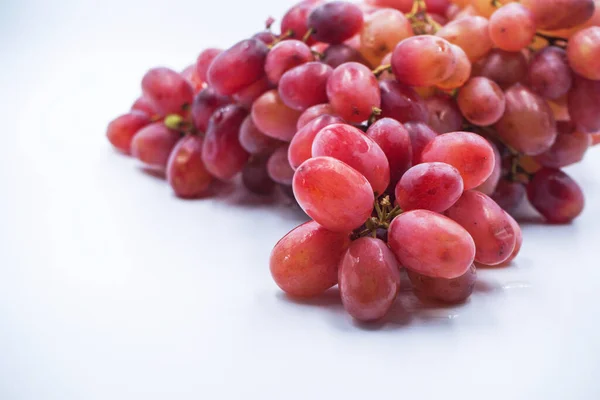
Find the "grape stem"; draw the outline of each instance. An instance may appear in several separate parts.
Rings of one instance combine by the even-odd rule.
[[[190,121],[186,120],[178,114],[170,114],[165,117],[164,121],[164,125],[168,128],[172,130],[179,131],[182,135],[190,134],[195,135],[204,136],[204,134],[196,130],[194,124]]]
[[[377,215],[369,218],[364,224],[364,228],[356,231],[351,235],[351,239],[354,240],[364,237],[369,236],[376,238],[378,229],[389,229],[391,221],[403,212],[399,206],[392,207],[392,204],[389,196],[385,196],[382,198],[378,198],[376,192],[375,194],[374,209]]]
[[[537,31],[536,36],[545,40],[548,41],[551,46],[561,47],[562,48],[566,48],[568,43],[568,40],[564,39],[564,38],[547,35],[538,32]]]
[[[386,65],[381,65],[373,70],[372,71],[373,74],[377,77],[378,77],[385,72],[392,72],[392,69],[391,64],[384,64]]]
[[[313,33],[315,33],[315,29],[311,27],[311,29],[310,27],[304,36],[303,36],[302,40],[304,43],[308,42],[308,41]]]
[[[290,29],[276,38],[272,43],[267,46],[270,50],[271,49],[276,45],[282,41],[290,38],[294,36],[295,32],[291,29]]]
[[[491,5],[494,7],[498,8],[503,6],[503,3],[499,0],[491,0]]]
[[[381,109],[377,107],[373,107],[372,110],[372,112],[368,120],[367,124],[367,128],[377,121],[378,117],[381,116],[382,112],[382,110]]]

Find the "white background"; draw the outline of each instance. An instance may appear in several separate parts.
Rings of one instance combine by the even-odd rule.
[[[392,316],[377,326],[360,326],[345,315],[335,292],[307,305],[287,300],[270,280],[267,258],[274,243],[303,217],[285,205],[264,203],[237,191],[217,200],[187,202],[175,199],[165,182],[143,174],[134,161],[113,152],[104,137],[107,122],[127,109],[139,93],[139,82],[147,67],[163,65],[181,69],[205,46],[226,46],[261,29],[268,15],[280,17],[291,1],[87,0],[0,0],[0,386],[1,400],[142,399],[435,399],[600,399],[600,346],[599,342],[600,266],[597,253],[600,230],[600,150],[591,150],[585,163],[569,170],[584,186],[588,205],[583,216],[573,225],[560,227],[533,223],[525,226],[525,246],[516,266],[481,272],[475,295],[465,306],[439,309],[422,307],[405,291]]]

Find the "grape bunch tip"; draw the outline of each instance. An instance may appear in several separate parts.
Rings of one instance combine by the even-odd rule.
[[[561,169],[581,161],[590,148],[600,142],[600,0],[520,0],[365,0],[365,4],[342,1],[303,0],[291,8],[279,22],[269,16],[264,29],[226,49],[210,48],[201,51],[196,61],[180,72],[165,67],[151,68],[142,78],[140,95],[129,111],[109,123],[106,136],[115,149],[138,159],[145,167],[164,174],[174,193],[182,199],[206,198],[218,181],[230,181],[239,175],[245,189],[259,196],[270,196],[277,188],[294,200],[311,219],[285,235],[272,249],[269,268],[274,281],[286,294],[298,298],[316,297],[338,284],[342,305],[353,318],[362,321],[382,320],[394,305],[405,275],[418,299],[453,304],[464,302],[473,293],[478,268],[510,264],[519,254],[523,241],[522,230],[513,216],[520,204],[527,200],[549,224],[571,223],[584,209],[584,194],[577,182]]]

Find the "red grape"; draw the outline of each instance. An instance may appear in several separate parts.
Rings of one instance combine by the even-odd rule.
[[[552,111],[545,100],[521,84],[517,84],[505,91],[506,105],[505,112],[501,119],[496,123],[495,127],[502,141],[517,151],[527,155],[538,155],[549,149],[555,141],[557,135],[555,120]]]
[[[265,135],[255,126],[251,116],[247,116],[242,124],[240,128],[239,137],[240,144],[249,154],[256,154],[267,153],[276,148],[280,142],[270,137]]]
[[[314,57],[309,47],[304,43],[298,40],[286,40],[279,43],[272,48],[268,54],[265,63],[265,71],[270,83],[277,84],[285,72],[299,65],[309,62],[314,61]]]
[[[470,76],[471,76],[472,66],[471,62],[465,52],[459,46],[453,45],[451,47],[455,55],[457,61],[455,70],[450,77],[443,81],[438,83],[436,86],[444,90],[451,90],[463,86]]]
[[[577,26],[582,24],[592,17],[595,8],[593,0],[521,0],[521,4],[531,10],[534,16],[537,27],[543,29],[551,30],[569,28]]]
[[[470,267],[473,263],[475,254],[475,246],[473,240],[467,231],[451,219],[431,211],[423,210],[414,210],[402,214],[393,220],[388,231],[388,244],[402,266],[417,273],[431,277],[451,279],[462,276]]]
[[[527,47],[532,41],[536,33],[536,26],[533,14],[529,9],[518,3],[509,3],[496,10],[492,15],[489,22],[489,34],[495,46],[506,51],[519,51]]]
[[[315,137],[312,146],[312,157],[332,157],[344,162],[362,174],[370,183],[374,192],[381,194],[387,189],[390,181],[390,172],[388,160],[385,154],[375,141],[358,129],[346,124],[333,124],[322,129]]]
[[[335,115],[333,108],[328,102],[323,104],[315,105],[305,110],[299,118],[297,124],[297,130],[301,129],[313,120],[321,116],[326,115]]]
[[[476,250],[475,261],[485,265],[498,265],[505,261],[511,256],[516,244],[516,235],[506,214],[491,198],[482,193],[475,191],[466,191],[454,205],[446,211],[446,215],[467,230],[475,242]]]
[[[201,79],[197,77],[196,72],[196,65],[192,64],[185,68],[180,74],[192,87],[195,93],[199,92],[203,88],[205,83]]]
[[[312,106],[327,102],[327,82],[333,71],[332,67],[320,62],[309,62],[289,70],[281,78],[279,84],[279,94],[283,102],[289,107],[296,110],[303,111]]]
[[[581,30],[570,38],[567,49],[568,53],[568,59],[570,65],[576,73],[590,80],[600,80],[600,26],[595,26]]]
[[[257,39],[248,39],[240,42],[216,56],[209,67],[207,74],[208,83],[216,92],[222,95],[231,95],[236,93],[257,81],[264,75],[264,66],[266,57],[269,50],[267,46],[261,41]]]
[[[243,106],[247,109],[251,109],[252,106],[255,101],[266,92],[272,88],[272,86],[268,80],[266,76],[264,76],[257,81],[236,93],[232,96],[236,103]]]
[[[523,242],[523,238],[522,231],[520,227],[514,218],[509,214],[505,212],[506,216],[508,219],[515,233],[516,237],[516,244],[514,249],[511,255],[503,264],[508,264],[512,262],[517,257],[521,250]]]
[[[377,143],[386,156],[389,163],[390,175],[390,183],[393,188],[405,172],[409,169],[412,164],[412,151],[411,140],[408,132],[402,124],[391,118],[384,118],[377,121],[369,127],[366,134]]]
[[[348,233],[337,233],[329,231],[312,220],[294,229],[281,239],[272,250],[270,257],[270,271],[275,282],[283,291],[292,296],[305,298],[318,296],[333,286],[338,282],[338,265],[339,261],[350,244]]]
[[[403,12],[408,13],[411,9],[413,5],[413,0],[366,0],[366,3],[371,4],[374,6],[385,8],[393,8]]]
[[[313,30],[312,36],[316,41],[332,44],[339,44],[359,33],[363,25],[363,14],[359,7],[354,4],[342,1],[333,1],[319,5],[312,10],[308,18],[308,27]]]
[[[429,126],[422,122],[410,122],[403,125],[409,134],[411,143],[412,153],[412,165],[418,165],[421,161],[422,152],[433,139],[438,136],[438,133],[432,130]]]
[[[369,15],[365,19],[365,23],[360,35],[360,51],[365,58],[373,65],[378,65],[387,54],[393,51],[398,43],[407,38],[413,36],[413,30],[410,22],[402,12],[393,9],[385,8],[376,11]]]
[[[494,169],[495,158],[493,149],[487,141],[479,135],[468,132],[453,132],[440,135],[433,139],[422,152],[421,162],[443,162],[454,166],[460,173],[463,179],[465,190],[473,189],[485,181],[492,173]]]
[[[473,124],[481,126],[487,126],[492,125],[500,119],[504,113],[506,105],[506,101],[505,96],[502,90],[496,83],[489,79],[484,77],[474,77],[467,82],[465,86],[460,89],[457,99],[457,102],[461,112],[467,120]]]
[[[569,133],[559,134],[553,146],[547,151],[535,157],[536,161],[543,166],[554,168],[562,168],[578,162],[582,160],[587,150],[590,146],[592,140],[591,135],[578,132]]]
[[[450,165],[444,163],[434,162],[420,164],[413,167],[407,171],[398,183],[395,189],[396,200],[401,209],[405,211],[420,209],[428,210],[442,213],[452,206],[459,199],[463,192],[464,186],[461,176],[458,170]]]
[[[147,97],[141,96],[134,102],[134,103],[131,108],[131,111],[140,111],[145,113],[150,117],[154,117],[157,113],[156,108],[155,110],[154,106]]]
[[[536,173],[527,186],[527,195],[530,202],[537,211],[550,223],[569,223],[580,215],[584,207],[584,196],[582,190],[574,180],[561,170],[549,168],[544,168]]]
[[[162,169],[166,168],[171,152],[179,140],[181,136],[179,132],[169,129],[161,122],[157,122],[146,126],[137,132],[133,138],[131,145],[131,154],[138,159],[143,162],[146,166],[158,169]]]
[[[281,32],[286,33],[291,32],[291,38],[301,40],[306,34],[308,30],[308,17],[311,12],[322,0],[303,0],[293,7],[286,13],[281,21]],[[308,45],[312,45],[315,41],[312,37],[307,42]]]
[[[438,94],[424,100],[429,116],[428,124],[435,132],[444,133],[459,131],[462,127],[463,123],[463,117],[453,97],[443,94]]]
[[[528,70],[528,64],[527,59],[522,52],[508,52],[498,49],[492,49],[486,57],[473,65],[472,76],[483,76],[492,80],[502,87],[505,88],[522,81],[526,78]]]
[[[220,95],[208,86],[195,96],[191,109],[191,115],[195,128],[204,133],[207,130],[210,118],[214,114],[216,110],[232,102],[229,97]]]
[[[331,104],[337,115],[349,122],[359,123],[368,119],[373,111],[373,107],[381,107],[381,97],[377,80],[369,68],[359,63],[351,62],[340,65],[334,70],[329,79],[327,85],[327,95]]]
[[[525,186],[519,182],[514,182],[507,180],[500,180],[495,191],[491,197],[499,206],[509,213],[513,213],[523,201],[526,193]]]
[[[267,170],[269,175],[272,180],[280,184],[291,185],[293,180],[294,172],[288,160],[288,146],[284,145],[279,147],[270,157],[267,164]]]
[[[427,122],[429,117],[427,108],[422,98],[411,87],[392,80],[384,80],[379,83],[381,98],[381,103],[382,117],[387,117],[395,119],[402,123],[411,121],[422,122]]]
[[[251,37],[261,41],[267,45],[270,45],[275,42],[277,38],[271,31],[267,30],[256,33]]]
[[[482,58],[492,49],[493,45],[489,32],[489,22],[486,18],[479,16],[471,16],[455,20],[450,22],[437,32],[436,35],[447,40],[447,41],[460,47],[464,50],[471,62],[474,62]]]
[[[264,155],[260,155],[251,157],[242,170],[242,181],[245,187],[252,193],[263,196],[271,194],[274,191],[275,183],[270,177],[267,170],[267,162],[268,158]]]
[[[349,232],[361,226],[371,215],[373,209],[374,195],[370,184],[364,176],[343,162],[330,157],[316,157],[305,161],[296,171],[293,181],[294,194],[301,208],[318,223],[329,230],[337,232]]]
[[[208,48],[201,52],[198,57],[196,63],[196,74],[200,80],[207,83],[207,73],[210,66],[212,62],[219,54],[223,52],[223,50],[215,48]]]
[[[126,114],[122,115],[111,121],[108,126],[106,135],[111,144],[117,149],[124,153],[129,154],[131,151],[131,143],[134,136],[139,130],[151,123],[150,117],[146,113],[134,110]]]
[[[534,54],[529,65],[527,78],[529,87],[534,91],[543,97],[549,99],[557,99],[566,94],[570,89],[572,85],[572,72],[567,61],[567,56],[565,50],[553,46],[549,46]]]
[[[348,62],[355,62],[369,66],[368,61],[363,57],[359,51],[345,44],[339,44],[337,45],[331,45],[326,48],[323,54],[321,61],[326,64],[333,68],[337,68],[338,66]]]
[[[346,311],[355,318],[362,321],[370,321],[380,319],[388,312],[397,296],[400,288],[400,275],[399,266],[394,255],[382,240],[364,237],[352,242],[341,259],[339,266],[338,278],[341,298]]]
[[[598,104],[600,104],[600,81],[588,80],[582,77],[576,76],[573,83],[573,87],[568,96],[568,110],[572,121],[577,125],[577,130],[586,133],[592,133],[600,131],[600,114],[598,111]]]
[[[502,174],[502,158],[497,146],[492,142],[488,141],[494,151],[495,160],[493,172],[484,183],[475,188],[475,190],[479,191],[489,196],[491,196],[495,191]]]
[[[182,198],[194,198],[203,195],[209,187],[213,179],[212,175],[207,170],[202,158],[203,139],[199,136],[193,135],[188,135],[180,140],[171,153],[167,167],[167,178],[176,195]]]
[[[453,304],[461,303],[467,300],[472,294],[477,278],[476,266],[473,265],[462,275],[456,278],[450,279],[429,277],[409,270],[407,272],[412,285],[413,290],[415,294],[419,299],[432,300],[444,303]]]
[[[221,180],[228,180],[232,178],[241,171],[249,156],[248,152],[240,145],[239,138],[240,127],[247,116],[247,111],[241,107],[236,105],[228,105],[216,111],[211,118],[207,129],[202,153],[202,157],[207,168],[210,173]]]
[[[329,115],[323,115],[316,118],[308,123],[296,133],[291,142],[289,148],[288,156],[291,166],[295,169],[308,159],[312,157],[312,146],[315,136],[324,128],[329,125],[343,123],[341,118]]]
[[[161,67],[152,69],[147,72],[142,80],[142,90],[144,95],[151,103],[159,115],[164,116],[170,114],[176,114],[185,115],[187,106],[191,105],[194,95],[194,91],[191,85],[178,73],[170,69]]]
[[[280,97],[278,91],[274,89],[263,94],[252,106],[252,116],[255,126],[265,134],[273,138],[289,142],[293,137],[296,132],[296,124],[301,113],[286,106]]]

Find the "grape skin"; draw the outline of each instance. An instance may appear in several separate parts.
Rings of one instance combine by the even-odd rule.
[[[340,260],[338,277],[341,299],[345,309],[351,316],[361,321],[373,321],[384,317],[392,306],[400,288],[400,277],[399,266],[393,254],[384,242],[374,238],[364,237],[352,242]]]
[[[375,141],[361,131],[347,124],[332,124],[322,129],[315,137],[312,146],[312,157],[318,157],[325,156],[335,158],[345,163],[359,172],[368,180],[372,187],[372,191],[382,194],[387,188],[390,181],[390,170],[388,160],[385,154]]]
[[[457,98],[457,102],[462,115],[470,122],[479,126],[489,126],[495,124],[503,116],[506,105],[506,99],[502,90],[496,83],[489,79],[484,77],[473,77],[460,90]]]
[[[582,190],[576,182],[564,172],[557,169],[545,168],[536,173],[527,186],[527,197],[532,205],[548,222],[559,224],[569,223],[580,215],[584,207],[584,196]]]
[[[247,109],[251,109],[254,102],[267,91],[273,88],[265,75],[257,81],[243,89],[232,95],[232,97],[238,105],[241,105]]]
[[[333,1],[316,6],[311,12],[308,18],[308,27],[313,30],[312,37],[317,41],[330,44],[339,44],[359,33],[363,25],[363,14],[359,7],[352,3],[341,1]]]
[[[411,167],[413,154],[410,135],[403,125],[395,120],[390,118],[384,118],[377,121],[368,128],[366,135],[375,141],[379,146],[387,158],[389,163],[390,177],[390,185],[395,186],[405,172]]]
[[[495,158],[493,149],[485,139],[478,135],[468,132],[453,132],[437,136],[432,140],[422,152],[421,162],[443,162],[454,166],[460,173],[463,179],[465,190],[470,190],[480,185],[491,175],[494,169]]]
[[[413,30],[410,22],[405,15],[397,10],[388,8],[376,11],[365,17],[365,24],[360,35],[360,53],[373,65],[379,65],[384,57],[393,50],[398,43],[407,38],[413,36]]]
[[[263,134],[255,125],[250,115],[245,118],[245,119],[240,128],[239,139],[240,144],[248,153],[253,154],[269,153],[277,147],[280,143],[279,141]]]
[[[258,195],[263,196],[271,194],[275,187],[275,182],[270,177],[267,171],[267,163],[268,157],[264,155],[260,155],[251,157],[242,170],[242,181],[245,187],[251,192]]]
[[[249,157],[249,153],[240,145],[239,138],[239,134],[240,128],[244,120],[248,115],[245,109],[236,105],[228,105],[216,111],[211,118],[206,133],[202,154],[203,159],[207,169],[210,173],[221,180],[228,181],[243,170],[242,169]]]
[[[493,195],[491,196],[494,201],[509,214],[514,212],[522,202],[525,197],[526,193],[525,187],[522,183],[505,180],[500,180]]]
[[[284,292],[291,296],[302,298],[308,298],[318,296],[335,285],[338,281],[338,262],[350,244],[349,236],[345,233],[336,233],[327,230],[314,221],[310,221],[294,229],[281,239],[272,250],[270,257],[270,271],[275,282]]]
[[[575,76],[573,87],[568,96],[568,110],[572,120],[576,125],[578,131],[585,133],[592,133],[600,131],[600,114],[597,108],[600,103],[600,81],[588,80],[582,77]]]
[[[312,120],[296,133],[291,142],[289,147],[288,156],[291,166],[295,169],[308,159],[312,157],[312,147],[315,136],[324,128],[327,126],[344,122],[341,118],[329,115],[323,115]]]
[[[296,132],[296,124],[301,113],[286,106],[279,95],[278,90],[274,89],[265,93],[253,103],[251,112],[253,121],[257,128],[267,135],[273,138],[288,142],[291,140]]]
[[[366,4],[372,4],[373,6],[385,8],[393,8],[403,12],[408,13],[411,9],[413,5],[413,0],[366,0]]]
[[[595,9],[593,0],[521,0],[522,5],[531,10],[534,16],[536,24],[538,28],[550,30],[571,28],[582,24],[591,18]]]
[[[369,62],[363,57],[359,51],[352,47],[345,44],[338,44],[329,46],[325,49],[321,62],[325,63],[333,68],[337,68],[338,66],[348,62],[355,62],[369,66]]]
[[[576,73],[590,80],[600,80],[600,26],[594,26],[580,31],[571,37],[568,43],[567,51],[569,64]]]
[[[339,160],[329,157],[315,157],[308,160],[298,167],[293,179],[293,188],[295,197],[303,210],[318,223],[327,229],[336,232],[349,232],[361,226],[371,215],[373,207],[374,197],[371,186],[366,178],[356,170]]]
[[[138,131],[152,122],[146,113],[135,110],[118,117],[109,123],[106,134],[109,141],[116,149],[126,154],[131,154],[131,145],[133,138]]]
[[[410,122],[403,125],[409,134],[410,138],[413,157],[412,160],[412,165],[418,165],[421,161],[422,152],[433,139],[438,136],[438,133],[434,131],[426,124],[422,122]]]
[[[430,277],[408,270],[407,271],[414,293],[419,299],[436,301],[448,304],[457,304],[465,302],[472,294],[477,278],[476,268],[473,264],[464,274],[456,278],[451,279],[437,278]]]
[[[320,62],[309,62],[289,70],[281,78],[279,84],[279,94],[283,102],[289,107],[295,110],[303,111],[312,106],[328,102],[327,91],[327,82],[333,71],[332,67]]]
[[[191,114],[194,125],[199,131],[204,132],[207,130],[209,121],[212,115],[220,108],[229,104],[232,102],[229,97],[220,95],[211,88],[207,87],[201,91],[195,96],[191,109]]]
[[[573,133],[559,134],[553,146],[547,151],[535,157],[536,161],[543,166],[554,168],[562,168],[576,163],[582,160],[591,143],[592,139],[589,134],[574,132]]]
[[[177,196],[181,198],[195,198],[205,194],[213,179],[212,175],[207,170],[202,158],[203,141],[201,137],[193,135],[188,135],[179,141],[171,153],[167,167],[167,178],[169,183]]]
[[[418,164],[408,170],[402,177],[395,188],[396,200],[401,209],[405,211],[420,209],[442,213],[456,203],[463,193],[464,185],[459,171],[455,168],[448,164],[437,162]]]
[[[268,176],[277,183],[288,185],[292,185],[294,170],[292,169],[288,160],[288,145],[283,145],[276,149],[269,158],[267,165]]]
[[[498,49],[492,49],[487,56],[473,65],[472,76],[483,76],[495,82],[502,88],[507,88],[516,83],[521,82],[526,78],[528,71],[528,62],[523,52],[508,52]]]
[[[478,16],[472,16],[466,17],[456,20],[450,22],[437,32],[436,36],[443,38],[449,42],[462,48],[465,52],[471,62],[475,62],[484,57],[494,46],[489,34],[489,21],[485,18]]]
[[[333,116],[335,113],[332,106],[328,103],[323,103],[325,104],[320,104],[310,107],[302,113],[298,120],[297,125],[297,130],[300,130],[310,122],[319,117],[325,115],[329,115]]]
[[[284,73],[293,68],[308,62],[314,61],[314,57],[309,47],[304,42],[297,40],[285,40],[274,46],[269,52],[266,58],[265,65],[265,72],[270,82],[277,85]]]
[[[514,218],[509,214],[505,212],[506,216],[510,223],[515,233],[516,237],[516,242],[515,247],[511,255],[503,264],[507,265],[511,263],[519,254],[521,250],[523,242],[523,236],[522,231],[520,227]]]
[[[499,182],[502,174],[502,157],[498,148],[494,143],[488,140],[488,141],[494,152],[495,159],[494,168],[493,172],[484,183],[483,183],[474,189],[478,191],[490,196],[494,193]]]
[[[489,23],[489,34],[495,46],[506,51],[519,51],[527,47],[532,41],[536,33],[536,26],[532,12],[522,5],[518,3],[510,3],[499,8],[492,14]]]
[[[338,116],[349,122],[359,123],[367,120],[373,111],[373,107],[381,107],[381,97],[377,80],[369,68],[359,63],[351,62],[340,65],[334,70],[327,83],[327,94],[329,101]]]
[[[441,133],[455,132],[461,130],[463,123],[463,117],[453,97],[443,94],[437,94],[426,99],[425,104],[429,114],[428,125],[435,131]]]
[[[131,154],[147,166],[155,169],[162,170],[166,169],[170,154],[172,150],[180,139],[180,133],[176,131],[168,129],[162,122],[157,122],[146,126],[138,131],[133,138],[131,145]]]
[[[302,40],[308,30],[308,17],[311,12],[317,5],[321,3],[321,0],[305,0],[300,2],[289,10],[284,16],[281,21],[281,32],[284,33],[291,32],[291,38],[293,39]],[[309,38],[306,43],[310,46],[316,42],[314,38],[310,37]]]
[[[446,211],[446,215],[467,230],[475,242],[476,250],[475,261],[485,265],[497,265],[502,263],[510,257],[515,247],[516,241],[516,235],[505,212],[489,197],[482,193],[475,191],[466,191],[453,206]]]
[[[145,113],[150,117],[155,117],[157,113],[157,112],[153,105],[148,98],[144,96],[140,96],[134,103],[131,108],[131,111],[139,111]]]
[[[423,210],[414,210],[402,214],[393,220],[388,231],[388,243],[401,265],[410,270],[430,277],[451,279],[462,276],[470,267],[473,263],[475,254],[475,244],[467,231],[451,219],[431,211]]]
[[[451,47],[455,55],[457,61],[455,70],[450,77],[436,85],[439,88],[445,90],[451,90],[463,86],[468,79],[471,75],[472,69],[472,65],[465,52],[459,46],[453,45]]]
[[[196,74],[201,81],[207,82],[207,73],[210,66],[212,62],[219,54],[223,52],[223,49],[213,48],[208,48],[201,52],[198,57],[196,63]]]
[[[149,70],[144,76],[142,80],[142,90],[143,94],[151,103],[159,115],[164,116],[170,114],[179,114],[183,116],[186,114],[185,107],[190,105],[193,101],[194,93],[192,86],[177,72],[167,68],[161,67]]]
[[[382,80],[379,84],[381,99],[381,116],[392,118],[402,123],[413,121],[418,122],[427,122],[429,117],[428,110],[423,99],[418,95],[412,87],[400,83],[392,80]]]
[[[557,99],[568,93],[572,86],[572,72],[567,61],[567,55],[564,50],[553,46],[544,48],[540,51],[535,53],[529,64],[527,78],[528,86],[534,91],[543,97],[549,99]]]

